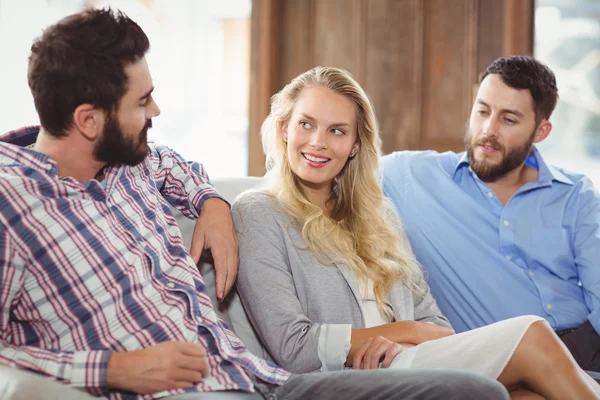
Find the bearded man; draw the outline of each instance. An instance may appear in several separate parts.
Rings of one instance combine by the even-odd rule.
[[[586,176],[547,165],[535,145],[548,137],[553,127],[549,119],[557,103],[558,91],[554,74],[548,67],[530,57],[515,56],[496,59],[483,73],[467,126],[465,137],[466,151],[462,153],[412,152],[397,152],[384,157],[384,191],[398,209],[417,257],[428,273],[429,284],[441,310],[449,319],[458,333],[517,316],[532,314],[544,317],[557,332],[583,369],[600,372],[600,214],[600,198],[597,190]]]

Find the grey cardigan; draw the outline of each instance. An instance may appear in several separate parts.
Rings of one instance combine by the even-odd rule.
[[[245,310],[272,360],[291,372],[300,373],[318,370],[331,370],[342,369],[350,346],[349,341],[351,329],[365,328],[362,306],[362,300],[357,279],[350,267],[341,263],[326,265],[320,263],[313,255],[302,238],[300,225],[292,220],[281,208],[276,199],[263,192],[248,192],[241,195],[231,207],[239,243],[240,262],[237,286]],[[422,284],[425,295],[414,295],[410,289],[400,282],[393,286],[390,295],[395,320],[415,320],[450,327],[448,320],[442,315],[430,293],[428,286],[424,280]]]

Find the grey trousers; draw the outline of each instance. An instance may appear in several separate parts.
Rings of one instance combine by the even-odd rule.
[[[494,400],[499,399],[508,400],[509,396],[507,391],[500,383],[472,373],[450,370],[398,370],[381,369],[377,370],[322,372],[294,375],[282,386],[277,387],[264,385],[259,382],[256,386],[258,393],[251,394],[234,392],[193,393],[168,397],[169,400],[293,400],[309,399],[378,400],[396,399],[409,400],[466,400],[485,399]]]

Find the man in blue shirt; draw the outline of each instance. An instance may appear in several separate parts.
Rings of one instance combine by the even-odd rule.
[[[532,58],[519,56],[498,59],[491,64],[483,75],[465,135],[466,152],[458,154],[450,152],[397,152],[384,157],[384,190],[398,208],[417,257],[427,271],[429,283],[441,309],[459,332],[520,315],[533,314],[546,318],[584,369],[600,372],[600,221],[600,197],[589,178],[546,164],[534,144],[543,141],[553,128],[549,119],[558,99],[555,77],[550,69]]]

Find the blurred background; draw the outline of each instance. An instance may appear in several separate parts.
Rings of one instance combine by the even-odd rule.
[[[2,69],[0,76],[0,133],[38,122],[26,79],[27,59],[32,40],[41,34],[43,28],[69,14],[90,7],[110,6],[121,9],[140,24],[150,38],[151,48],[148,59],[156,88],[154,96],[162,111],[150,133],[151,139],[172,147],[187,158],[203,162],[212,177],[263,175],[264,159],[260,142],[260,126],[269,109],[269,98],[295,76],[317,65],[339,66],[351,71],[373,100],[383,134],[385,153],[403,149],[463,150],[462,139],[480,72],[497,57],[515,54],[533,54],[555,71],[561,100],[551,119],[555,129],[540,147],[549,162],[589,175],[600,188],[600,0],[0,0],[0,53]]]

